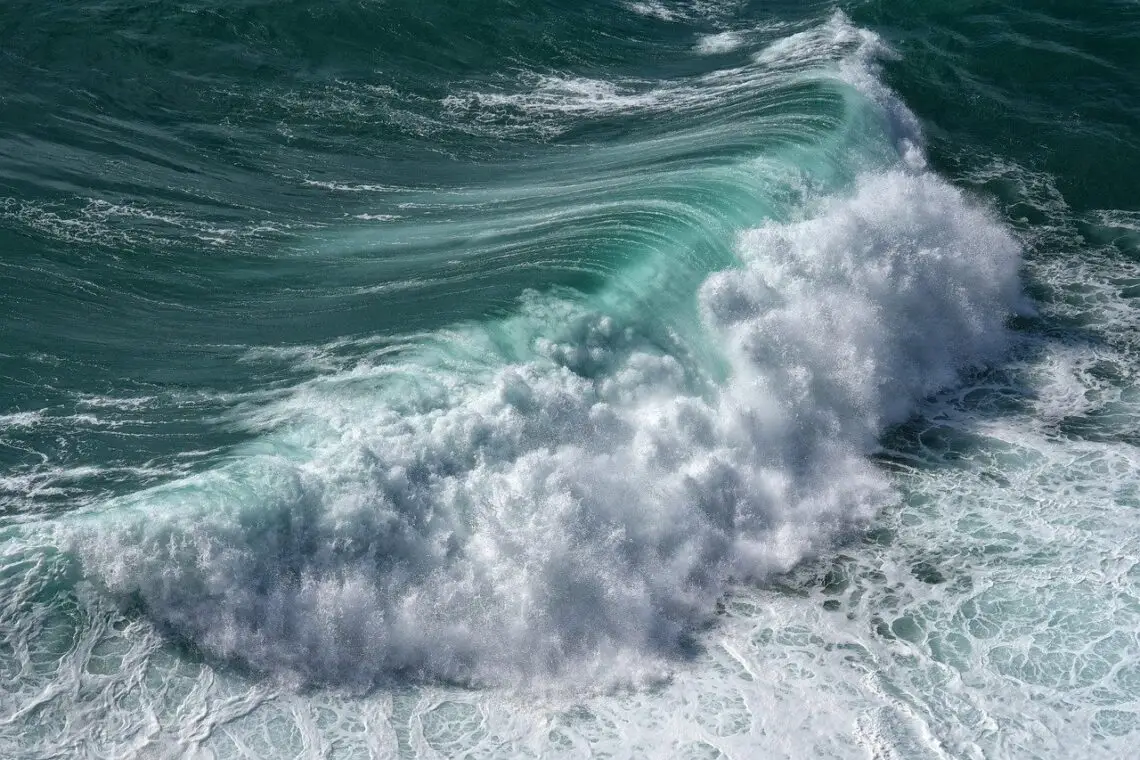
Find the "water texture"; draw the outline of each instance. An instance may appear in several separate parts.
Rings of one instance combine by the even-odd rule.
[[[216,0],[10,3],[0,10],[0,757],[159,758],[634,757],[1113,758],[1128,756],[1140,733],[1140,456],[1137,446],[1140,266],[1140,6],[1118,0],[1035,3],[468,2]]]

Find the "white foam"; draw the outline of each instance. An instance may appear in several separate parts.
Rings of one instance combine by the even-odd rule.
[[[457,89],[442,101],[452,118],[480,129],[537,134],[548,137],[559,135],[582,121],[620,114],[642,113],[683,113],[707,110],[710,106],[750,101],[756,94],[770,97],[784,87],[810,80],[849,82],[881,106],[891,123],[905,119],[911,151],[916,158],[921,156],[916,121],[876,78],[876,60],[890,51],[875,33],[855,27],[845,15],[837,11],[826,23],[783,38],[753,56],[751,62],[688,78],[660,81],[626,78],[609,81],[570,75],[525,73],[511,86],[496,91]],[[744,42],[743,32],[726,32],[701,38],[696,52],[721,52]],[[775,25],[768,32],[783,28]]]
[[[70,507],[87,506],[98,502],[106,494],[92,494],[87,486],[92,479],[112,480],[155,481],[163,477],[170,477],[185,474],[185,469],[166,468],[146,465],[140,466],[94,466],[88,465],[72,466],[58,465],[46,459],[34,466],[23,468],[13,468],[0,477],[0,506],[11,508],[17,520],[29,515],[34,521],[35,506],[38,501],[55,497],[68,496]]]
[[[358,183],[303,179],[303,185],[339,192],[358,193],[367,193],[372,192],[381,193],[406,191],[408,189],[400,186],[371,183]]]
[[[288,232],[290,225],[258,223],[242,228],[225,227],[209,220],[192,218],[177,212],[149,208],[143,204],[131,202],[115,203],[96,198],[78,198],[82,205],[53,202],[41,203],[13,197],[0,198],[0,218],[50,237],[71,243],[97,245],[115,248],[162,247],[184,242],[187,237],[215,245],[231,244],[240,241],[256,240],[271,236],[275,237]],[[72,286],[89,287],[86,283],[76,282]]]
[[[738,0],[635,0],[623,3],[626,8],[635,14],[668,22],[699,20],[708,21],[722,16],[740,4]]]
[[[664,3],[657,0],[650,0],[646,2],[632,2],[626,3],[626,7],[633,12],[640,15],[667,21],[675,21],[684,17],[681,11],[670,7]]]
[[[1115,209],[1094,211],[1091,216],[1100,224],[1106,227],[1122,229],[1131,232],[1140,232],[1140,211]]]
[[[11,427],[15,428],[20,427],[31,427],[37,425],[42,419],[44,410],[38,410],[40,411],[16,412],[0,415],[0,429]]]
[[[129,411],[146,408],[156,401],[156,396],[118,397],[91,394],[80,394],[77,398],[76,405],[92,408],[108,408]]]
[[[649,83],[632,81],[617,83],[581,77],[568,77],[542,75],[532,77],[533,85],[522,92],[474,92],[451,94],[443,102],[444,107],[456,111],[494,111],[510,108],[534,115],[548,114],[588,115],[656,108],[661,104],[664,93],[654,90]]]
[[[703,55],[723,54],[741,48],[745,43],[745,37],[738,31],[726,31],[718,33],[700,36],[695,46],[696,52]]]

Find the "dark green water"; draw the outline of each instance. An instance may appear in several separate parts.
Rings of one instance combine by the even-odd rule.
[[[1140,471],[1135,300],[1140,294],[1140,6],[1133,2],[630,2],[132,1],[31,3],[0,4],[0,755],[7,757],[1125,757],[1140,733]]]

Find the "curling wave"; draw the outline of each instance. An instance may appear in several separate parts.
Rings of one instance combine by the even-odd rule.
[[[432,365],[423,358],[311,384],[275,410],[291,423],[228,466],[138,495],[77,533],[74,548],[107,590],[138,603],[160,624],[216,653],[306,682],[365,685],[398,674],[482,683],[517,682],[561,672],[634,671],[655,655],[678,654],[731,578],[761,579],[790,567],[861,525],[891,497],[886,481],[865,458],[887,426],[905,420],[925,396],[955,381],[960,370],[996,357],[1006,342],[1004,319],[1019,306],[1018,245],[1001,226],[933,174],[902,169],[863,177],[849,195],[821,200],[802,221],[766,224],[739,237],[740,266],[711,276],[699,290],[701,329],[720,361],[707,368],[647,337],[651,331],[567,301],[539,296],[497,336],[474,329],[454,340],[479,356],[510,335],[526,358],[474,373],[460,360]],[[569,326],[551,338],[530,327],[560,323]]]

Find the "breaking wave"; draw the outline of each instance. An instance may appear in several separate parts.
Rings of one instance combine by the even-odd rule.
[[[93,577],[121,599],[129,599],[165,628],[214,652],[303,682],[366,685],[396,675],[479,683],[521,682],[561,673],[637,675],[657,657],[680,655],[731,579],[764,579],[820,551],[864,523],[892,497],[886,481],[867,460],[887,426],[906,420],[925,396],[955,382],[961,371],[999,355],[1006,342],[1004,320],[1019,307],[1018,246],[1001,225],[932,173],[902,168],[861,177],[848,194],[816,200],[802,220],[763,224],[738,238],[739,266],[711,275],[698,290],[700,347],[656,339],[650,326],[566,299],[534,295],[519,315],[493,327],[470,328],[400,361],[315,381],[259,415],[274,430],[222,468],[135,495],[77,530],[71,542]]]

